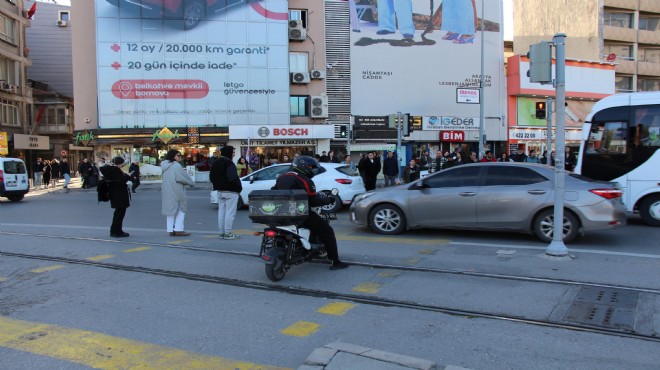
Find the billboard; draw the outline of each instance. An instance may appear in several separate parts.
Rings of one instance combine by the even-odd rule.
[[[363,11],[351,14],[351,111],[353,115],[377,116],[391,114],[398,111],[418,116],[441,116],[470,117],[479,116],[479,100],[484,101],[485,117],[501,117],[505,115],[502,22],[502,4],[500,0],[477,2],[469,0],[452,0],[436,1],[430,10],[429,0],[396,0],[392,1],[380,1]],[[484,92],[483,97],[470,88],[479,88],[482,57],[484,64]],[[470,99],[458,98],[464,95],[468,90],[474,95]],[[480,31],[483,20],[485,32]],[[484,49],[482,55],[481,46],[482,40]]]
[[[243,0],[95,0],[99,128],[165,127],[226,127],[231,124],[289,124],[288,8],[286,0],[247,1]]]

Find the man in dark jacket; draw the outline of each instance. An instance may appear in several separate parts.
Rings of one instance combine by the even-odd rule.
[[[78,167],[78,171],[83,180],[82,187],[84,189],[86,189],[90,187],[90,178],[93,174],[94,172],[94,168],[91,164],[87,158],[83,158],[82,162],[80,163]]]
[[[311,178],[315,175],[315,171],[319,168],[318,162],[313,158],[306,156],[300,156],[293,160],[291,167],[291,171],[284,173],[277,178],[276,183],[272,190],[305,190],[308,196],[308,202],[310,207],[316,207],[329,204],[332,198],[324,198],[317,195],[315,185]],[[339,260],[337,247],[337,243],[333,228],[314,211],[310,211],[304,225],[307,228],[319,238],[324,245],[326,249],[328,257],[332,262],[330,270],[345,269],[349,265]]]
[[[217,191],[218,201],[218,224],[220,232],[220,238],[227,240],[231,240],[241,238],[232,232],[234,219],[236,214],[237,206],[239,197],[242,190],[242,185],[237,173],[236,166],[232,159],[235,155],[235,148],[232,146],[225,146],[220,151],[221,157],[212,164],[209,177],[213,185],[213,190]]]
[[[132,184],[131,189],[132,193],[136,193],[136,189],[140,184],[140,171],[139,162],[136,158],[132,163],[129,168],[129,174]]]
[[[397,158],[391,150],[389,150],[386,157],[383,162],[383,171],[385,183],[384,186],[387,187],[396,185],[396,179],[399,174],[399,164]]]
[[[376,160],[374,152],[369,152],[366,158],[360,161],[358,168],[363,172],[364,176],[365,188],[367,191],[371,190],[375,190],[376,186],[376,181],[378,173],[380,173],[381,169],[381,165],[380,161]]]
[[[44,163],[43,163],[41,158],[37,158],[35,163],[33,163],[32,168],[33,173],[34,177],[34,182],[33,187],[36,189],[40,189],[43,184],[43,173]]]
[[[104,177],[104,181],[109,182],[110,192],[110,200],[111,208],[115,208],[112,224],[110,230],[110,236],[115,238],[128,237],[130,234],[123,231],[123,220],[127,209],[130,205],[130,196],[127,183],[130,179],[129,175],[123,172],[118,166],[124,164],[124,158],[119,156],[112,159],[112,164],[103,166],[100,170]]]

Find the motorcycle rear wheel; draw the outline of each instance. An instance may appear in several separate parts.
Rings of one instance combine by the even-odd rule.
[[[266,264],[265,267],[265,271],[266,275],[271,281],[276,282],[280,281],[281,280],[285,277],[286,273],[283,262],[281,263],[278,269],[274,266],[277,264]]]

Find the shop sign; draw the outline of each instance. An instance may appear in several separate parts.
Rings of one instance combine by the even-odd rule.
[[[78,132],[74,138],[74,143],[77,145],[81,144],[82,146],[86,146],[88,145],[90,141],[94,140],[94,137],[93,132],[85,130],[84,131]]]
[[[26,149],[49,150],[50,148],[49,136],[38,136],[32,135],[14,134],[14,149]]]
[[[153,134],[152,141],[156,141],[156,139],[160,139],[163,143],[167,144],[173,139],[179,138],[180,136],[179,132],[176,129],[174,133],[173,133],[166,127],[158,131],[157,131]]]
[[[249,143],[250,146],[315,146],[319,143],[317,139],[297,139],[295,140],[251,140]],[[241,146],[248,146],[248,140],[241,140]]]
[[[334,138],[334,125],[317,125],[229,125],[229,140],[243,140],[247,139],[266,140],[291,139],[330,139]]]
[[[423,117],[423,130],[478,130],[479,128],[480,121],[479,117],[473,117],[437,116],[432,116],[430,117]]]
[[[480,90],[475,88],[456,88],[456,99],[457,103],[472,104],[480,104]]]
[[[7,155],[9,154],[8,149],[8,139],[7,132],[0,132],[0,155]]]
[[[387,128],[388,126],[389,116],[355,116],[355,123],[354,121],[355,128]]]
[[[462,131],[440,131],[440,133],[439,138],[441,142],[461,142],[465,141],[465,133]]]
[[[547,140],[547,130],[543,129],[527,129],[515,128],[509,130],[509,139],[512,140],[520,140],[518,141],[533,140],[542,141]],[[577,141],[581,140],[581,129],[566,129],[565,132],[565,140],[570,141]],[[555,139],[555,130],[552,130],[552,138]]]
[[[355,144],[350,146],[351,150],[352,151],[356,151],[360,152],[367,151],[381,151],[390,150],[394,151],[396,149],[396,145],[394,144]]]

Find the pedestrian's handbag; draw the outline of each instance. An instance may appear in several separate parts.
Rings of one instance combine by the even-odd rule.
[[[98,202],[106,202],[110,201],[110,183],[104,179],[101,179],[98,184],[97,189],[97,198]]]

